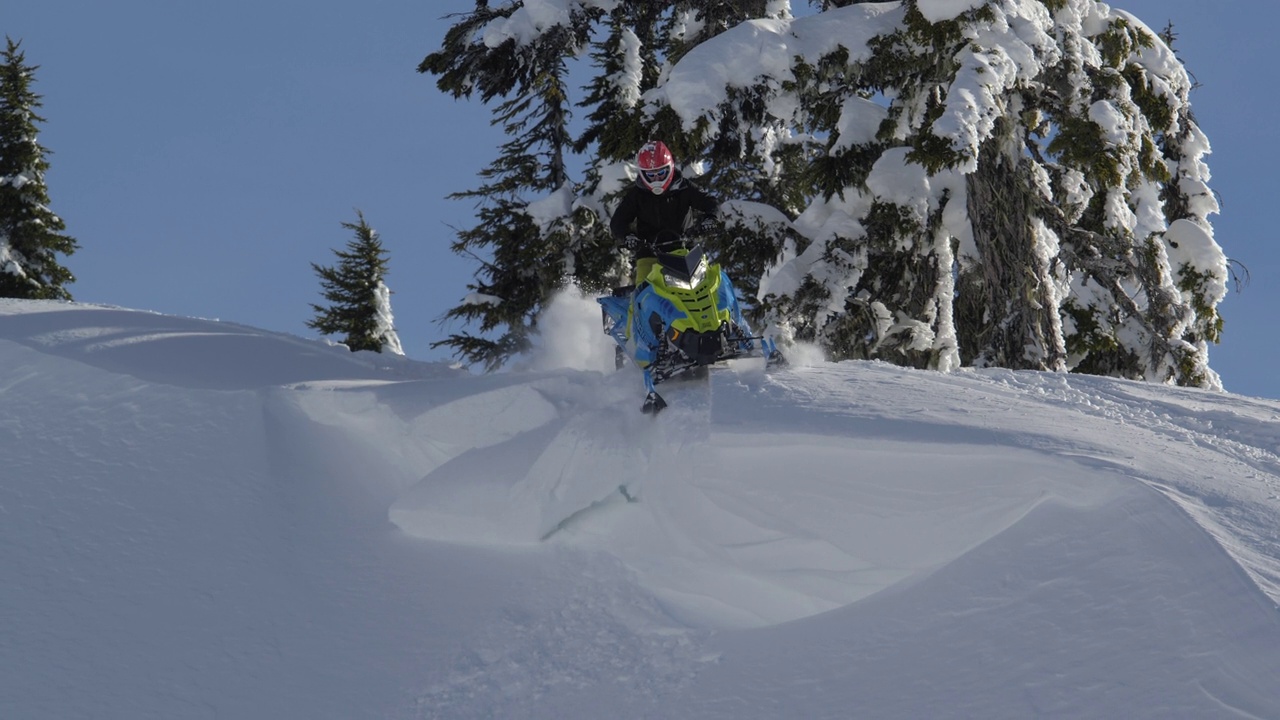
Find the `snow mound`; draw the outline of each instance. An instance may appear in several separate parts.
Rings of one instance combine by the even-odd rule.
[[[636,373],[554,368],[480,376],[223,323],[72,304],[4,301],[0,303],[0,518],[0,715],[7,717],[227,717],[392,718],[688,717],[715,718],[844,717],[852,706],[873,717],[1280,717],[1280,539],[1280,401],[1096,378],[993,370],[930,374],[876,363],[810,363],[768,375],[755,368],[725,369],[702,385],[669,386],[670,408],[656,419],[640,415]],[[599,318],[585,305],[580,323]]]

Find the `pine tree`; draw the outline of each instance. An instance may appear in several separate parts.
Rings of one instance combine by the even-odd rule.
[[[616,246],[608,228],[612,210],[634,179],[632,165],[637,150],[651,137],[651,124],[642,98],[657,82],[661,64],[659,56],[659,31],[664,8],[654,3],[621,2],[610,11],[605,28],[592,44],[591,59],[595,74],[577,105],[587,110],[587,126],[574,142],[573,152],[590,157],[585,179],[581,184],[572,223],[577,242],[576,280],[583,289],[605,291],[631,282],[630,253]]]
[[[1219,340],[1223,322],[1216,309],[1226,292],[1226,257],[1215,241],[1208,216],[1219,211],[1217,201],[1207,184],[1209,173],[1203,159],[1210,146],[1195,122],[1188,97],[1194,84],[1169,46],[1173,35],[1163,37],[1118,15],[1093,40],[1102,62],[1093,65],[1073,59],[1071,67],[1083,67],[1086,80],[1077,86],[1089,94],[1064,95],[1088,113],[1093,125],[1078,123],[1050,144],[1065,171],[1064,183],[1080,198],[1073,206],[1051,208],[1048,215],[1060,227],[1077,217],[1075,225],[1063,232],[1063,249],[1069,265],[1080,271],[1065,309],[1070,323],[1066,341],[1080,371],[1221,389],[1220,379],[1208,365],[1207,344]]]
[[[706,171],[696,181],[721,200],[762,204],[794,219],[804,208],[809,197],[808,166],[813,157],[806,144],[795,140],[796,119],[771,116],[767,98],[778,83],[771,79],[759,86],[729,89],[724,108],[710,108],[710,115],[689,124],[667,105],[660,88],[650,105],[653,119],[649,136],[663,138],[677,156],[693,161]],[[667,63],[676,65],[703,43],[750,19],[790,19],[790,0],[751,0],[745,3],[722,0],[681,0],[673,3],[660,36]],[[755,298],[759,279],[776,258],[790,234],[780,228],[755,222],[762,214],[728,212],[720,232],[705,241],[707,248],[733,279],[743,297]],[[753,320],[758,318],[758,307],[749,303],[745,311]],[[669,66],[662,80],[672,77]]]
[[[324,297],[331,305],[311,304],[315,316],[305,324],[325,335],[342,335],[344,344],[353,352],[363,350],[404,355],[394,327],[390,301],[391,292],[382,280],[387,273],[388,258],[376,231],[367,224],[363,214],[357,211],[358,223],[342,223],[343,227],[353,231],[354,237],[343,250],[333,251],[338,259],[337,266],[322,266],[312,262],[312,267],[320,278]]]
[[[529,211],[531,201],[542,200],[571,209],[578,191],[569,178],[567,160],[574,141],[568,130],[570,103],[566,61],[588,45],[591,28],[604,14],[598,9],[575,4],[569,24],[545,28],[534,37],[526,37],[522,4],[495,9],[477,0],[476,9],[447,33],[443,49],[426,57],[418,71],[438,75],[437,87],[457,98],[478,94],[483,102],[504,98],[494,109],[494,119],[512,139],[501,147],[498,158],[479,174],[486,182],[476,189],[453,194],[454,199],[477,199],[479,225],[459,233],[453,251],[474,256],[482,263],[467,299],[447,312],[444,318],[476,323],[480,334],[463,331],[435,344],[452,347],[463,360],[496,369],[512,356],[530,349],[542,306],[578,272],[578,251],[597,247],[583,242],[572,221],[539,222]]]
[[[609,13],[607,31],[594,43],[591,55],[597,73],[586,88],[587,94],[577,105],[590,110],[586,117],[589,125],[574,142],[574,153],[584,153],[593,149],[597,158],[607,162],[629,161],[650,136],[642,100],[643,94],[655,86],[660,68],[660,60],[657,55],[659,24],[663,8],[653,3],[622,2]]]
[[[1098,0],[867,3],[850,0],[810,0],[823,14],[794,20],[789,0],[566,1],[568,16],[549,24],[518,0],[496,9],[479,0],[475,11],[451,30],[442,49],[422,63],[447,93],[496,101],[495,118],[512,137],[479,189],[456,195],[481,200],[480,226],[460,234],[455,251],[484,256],[471,299],[448,316],[478,322],[482,333],[501,332],[496,339],[460,333],[447,340],[466,358],[492,368],[528,347],[542,303],[570,278],[588,287],[605,287],[619,276],[618,253],[603,228],[637,143],[658,136],[694,168],[698,183],[730,204],[725,233],[707,244],[749,297],[761,286],[754,313],[765,315],[779,334],[819,341],[833,358],[871,358],[942,370],[968,365],[1085,372],[1220,388],[1207,362],[1207,344],[1220,338],[1227,269],[1207,216],[1217,211],[1203,158],[1209,147],[1189,108],[1189,77],[1162,37]],[[590,124],[579,138],[568,140],[566,62],[590,46],[596,73],[582,101]],[[718,73],[728,79],[715,107],[682,107]],[[569,152],[586,156],[587,180],[574,184],[565,170]],[[775,42],[772,53],[757,52],[759,42]],[[754,51],[723,56],[734,45]],[[780,71],[778,57],[795,59]]]
[[[451,346],[462,359],[493,369],[530,347],[542,307],[556,290],[572,281],[586,290],[606,290],[628,276],[628,256],[608,233],[608,217],[634,172],[630,165],[639,146],[652,137],[665,140],[683,162],[712,170],[695,181],[718,198],[762,201],[794,214],[802,204],[803,190],[784,176],[804,163],[803,147],[785,144],[786,128],[776,124],[762,132],[749,128],[719,140],[686,132],[667,110],[649,105],[645,95],[662,82],[662,70],[683,53],[737,23],[753,17],[789,17],[790,0],[753,0],[747,3],[706,0],[654,3],[641,0],[566,0],[567,16],[556,17],[518,0],[495,7],[480,1],[447,32],[442,48],[422,61],[418,71],[437,75],[437,88],[456,97],[475,97],[494,106],[494,121],[512,138],[482,175],[484,185],[452,197],[478,200],[478,225],[459,233],[453,249],[482,263],[465,301],[446,313],[445,319],[465,321],[469,327],[438,344]],[[757,222],[765,214],[749,208],[732,216],[722,235],[707,244],[750,295],[757,278],[776,255],[784,234]],[[595,71],[582,99],[572,102],[566,63],[576,62],[587,48]],[[568,108],[574,105],[586,109],[587,127],[577,138],[568,137]],[[576,155],[587,171],[577,182],[566,171],[569,158]]]
[[[35,299],[72,299],[65,286],[76,280],[71,272],[59,263],[56,254],[72,255],[78,247],[74,239],[62,233],[65,223],[49,209],[50,202],[43,176],[50,166],[45,158],[49,151],[37,142],[37,125],[45,120],[36,113],[41,98],[30,89],[37,67],[27,65],[19,43],[6,37],[7,44],[0,67],[0,297]]]
[[[1213,238],[1207,216],[1216,211],[1203,158],[1209,148],[1190,111],[1188,74],[1163,41],[1146,28],[1095,0],[1056,0],[1037,3],[991,0],[962,11],[910,1],[897,8],[833,2],[832,18],[859,32],[874,28],[873,35],[815,57],[801,58],[772,94],[790,93],[809,131],[828,137],[826,156],[813,164],[820,193],[798,223],[814,243],[794,250],[774,272],[767,303],[779,323],[822,343],[835,358],[865,357],[942,370],[965,364],[1023,369],[1071,370],[1206,387],[1221,387],[1207,363],[1207,347],[1222,331],[1216,307],[1225,292],[1226,260]]]
[[[542,306],[558,288],[572,281],[589,291],[610,288],[628,275],[627,254],[617,247],[607,228],[612,208],[634,172],[630,166],[637,148],[651,137],[664,139],[683,162],[712,170],[695,181],[718,198],[761,201],[796,213],[804,193],[779,168],[796,169],[804,163],[803,147],[783,143],[786,127],[775,125],[762,132],[751,129],[716,141],[686,132],[668,111],[650,106],[644,95],[662,82],[662,70],[683,53],[737,23],[753,17],[789,17],[789,0],[755,0],[745,3],[716,0],[683,0],[672,4],[632,0],[567,0],[568,15],[548,23],[549,15],[518,0],[495,7],[477,0],[476,7],[447,32],[442,48],[422,61],[418,71],[437,75],[437,87],[451,95],[495,103],[494,118],[513,139],[501,148],[499,158],[480,174],[486,181],[481,187],[452,196],[478,200],[478,226],[460,232],[453,251],[475,257],[481,264],[466,301],[446,314],[446,319],[467,321],[470,328],[443,341],[467,361],[493,369],[530,347]],[[748,210],[732,216],[722,236],[707,244],[749,295],[784,238],[775,228],[763,229],[758,220],[768,214]],[[595,71],[582,99],[570,104],[566,68],[588,48]],[[569,106],[585,108],[588,127],[566,143]],[[574,181],[565,170],[567,159],[575,154],[587,169],[582,181]]]

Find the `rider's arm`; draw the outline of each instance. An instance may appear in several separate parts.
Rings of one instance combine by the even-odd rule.
[[[691,231],[694,235],[704,235],[711,231],[719,213],[720,203],[712,196],[694,186],[688,186],[686,197],[688,205],[686,224],[687,231]]]
[[[708,215],[718,215],[720,207],[720,203],[711,195],[694,186],[690,186],[691,194],[690,206],[694,209]]]
[[[634,192],[628,191],[623,197],[613,214],[610,223],[610,231],[615,239],[622,239],[633,232],[631,228],[638,215],[639,206]]]

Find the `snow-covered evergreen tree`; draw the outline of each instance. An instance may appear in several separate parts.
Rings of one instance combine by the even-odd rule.
[[[353,352],[363,350],[404,355],[396,330],[390,302],[391,292],[384,281],[389,259],[376,231],[368,225],[362,213],[357,211],[358,223],[342,223],[343,227],[353,231],[354,236],[347,244],[345,250],[334,250],[338,263],[334,266],[323,266],[312,263],[313,269],[321,279],[322,293],[330,305],[311,304],[315,316],[306,325],[326,335],[341,335],[346,346]]]
[[[511,137],[492,164],[479,174],[486,182],[478,188],[452,195],[460,199],[475,198],[479,203],[478,226],[460,232],[453,251],[477,257],[482,264],[464,302],[446,313],[446,317],[477,324],[478,334],[465,329],[436,344],[450,346],[463,360],[495,369],[512,356],[529,349],[542,305],[578,271],[578,252],[585,249],[587,265],[597,270],[604,252],[582,238],[571,218],[576,191],[568,175],[567,160],[574,144],[568,126],[571,105],[566,62],[587,48],[592,26],[605,14],[599,2],[572,0],[526,7],[522,2],[491,9],[485,0],[477,0],[476,8],[448,32],[443,48],[424,59],[418,70],[438,76],[437,87],[457,98],[477,95],[485,102],[502,99],[494,110],[495,121]],[[528,211],[532,201],[540,204],[535,212]]]
[[[611,214],[622,192],[635,180],[631,166],[636,150],[649,139],[649,120],[643,109],[642,95],[655,85],[660,68],[658,32],[664,8],[654,3],[619,2],[614,6],[592,44],[591,63],[595,73],[578,105],[586,110],[587,125],[574,142],[574,153],[591,158],[571,206],[560,213],[560,227],[575,227],[579,238],[576,271],[577,283],[585,289],[602,291],[630,283],[630,252],[617,247],[607,228]]]
[[[1063,237],[1063,256],[1072,274],[1072,293],[1064,306],[1067,347],[1074,367],[1086,371],[1163,382],[1221,388],[1219,377],[1208,366],[1207,344],[1219,340],[1222,323],[1216,307],[1226,294],[1226,259],[1214,238],[1208,216],[1218,211],[1204,158],[1210,146],[1195,122],[1188,97],[1193,83],[1166,42],[1134,17],[1114,10],[1099,32],[1097,18],[1067,6],[1061,12],[1093,47],[1068,58],[1066,79],[1059,79],[1059,99],[1066,110],[1053,105],[1044,112],[1061,130],[1047,145],[1058,162],[1053,175],[1058,197],[1074,201],[1053,203],[1046,216]]]
[[[725,139],[721,153],[671,122],[672,116],[644,101],[671,57],[757,12],[789,18],[789,2],[774,0],[740,3],[686,0],[670,5],[637,0],[514,0],[496,8],[483,1],[448,32],[441,50],[427,57],[418,70],[438,75],[437,87],[456,96],[496,102],[495,116],[513,140],[484,174],[490,183],[454,197],[479,199],[479,226],[460,233],[454,251],[475,256],[483,265],[467,299],[446,316],[473,323],[480,333],[460,332],[446,340],[464,359],[493,368],[527,348],[542,304],[558,286],[572,280],[586,289],[601,290],[620,283],[629,275],[627,256],[610,236],[606,227],[618,195],[634,178],[631,162],[642,142],[657,136],[669,141],[692,176],[712,168],[698,183],[719,197],[762,200],[783,196],[794,184],[778,181],[778,172],[745,171],[741,168],[777,165],[769,150],[779,143],[759,142],[760,152],[737,138]],[[564,99],[574,90],[565,84],[565,62],[582,58],[588,47],[594,74],[577,105],[586,109],[587,125],[569,147],[586,169],[584,179],[537,177],[509,172],[504,166],[545,167],[536,156],[565,158],[564,132],[540,133],[552,126],[529,119],[536,116],[568,119]],[[775,254],[778,232],[761,232],[759,219],[768,215],[766,207],[731,215],[726,234],[708,243],[751,292],[760,273]],[[556,92],[539,93],[551,82]],[[748,128],[746,137],[760,136]]]
[[[636,152],[650,137],[642,100],[643,94],[655,85],[661,68],[661,60],[658,56],[660,22],[664,8],[654,3],[619,2],[610,12],[603,33],[593,44],[591,58],[596,73],[585,89],[587,94],[578,104],[589,111],[586,115],[588,125],[574,143],[575,153],[595,152],[596,157],[607,162],[626,162],[634,158]]]
[[[818,194],[795,224],[813,244],[794,246],[764,282],[764,301],[780,325],[822,343],[834,357],[877,357],[914,366],[947,369],[963,363],[1019,368],[1068,369],[1208,387],[1221,386],[1207,363],[1207,342],[1217,339],[1221,324],[1216,308],[1225,293],[1226,263],[1206,217],[1216,211],[1203,158],[1209,147],[1190,114],[1188,74],[1164,42],[1133,16],[1093,0],[909,0],[903,3],[856,3],[784,24],[739,26],[716,40],[725,50],[703,45],[685,56],[662,91],[686,124],[753,122],[749,107],[718,99],[753,91],[765,107],[796,107],[800,126],[826,140],[825,156],[813,164]],[[756,47],[752,57],[735,52],[732,65],[722,62],[734,43]]]
[[[50,152],[37,142],[37,124],[45,120],[35,112],[41,106],[40,97],[31,88],[37,67],[27,65],[19,43],[8,38],[0,66],[0,297],[36,299],[72,299],[65,286],[76,280],[71,272],[60,264],[57,254],[70,255],[79,247],[74,239],[61,232],[66,229],[63,220],[52,212],[44,175],[49,166],[45,156]]]
[[[813,158],[807,144],[796,137],[795,106],[777,106],[769,102],[779,80],[762,76],[760,85],[725,86],[719,95],[695,100],[722,105],[699,117],[682,116],[672,105],[691,98],[670,98],[664,87],[700,85],[707,79],[701,62],[680,63],[689,53],[718,56],[731,63],[756,52],[749,33],[737,33],[731,38],[721,37],[728,30],[747,22],[764,28],[791,20],[790,0],[752,0],[746,3],[721,0],[680,0],[672,5],[661,34],[667,65],[658,87],[645,98],[652,118],[651,136],[663,138],[677,156],[686,159],[697,172],[697,182],[723,201],[733,201],[734,212],[724,214],[722,230],[704,241],[746,298],[756,296],[759,277],[776,258],[789,233],[786,227],[760,221],[781,214],[789,221],[802,211],[811,192],[807,167]],[[756,308],[748,306],[750,316]]]
[[[448,93],[504,101],[495,111],[513,140],[485,175],[491,183],[460,196],[481,199],[481,225],[460,235],[457,251],[487,253],[470,302],[449,316],[479,322],[482,334],[501,329],[499,340],[459,334],[448,341],[466,357],[493,367],[527,346],[542,300],[570,277],[603,288],[619,276],[617,253],[603,229],[613,194],[626,185],[633,145],[650,136],[664,139],[702,185],[726,202],[725,233],[707,243],[743,289],[760,289],[756,306],[782,335],[819,341],[834,358],[873,358],[944,371],[964,364],[1098,373],[1219,388],[1206,348],[1220,336],[1227,268],[1207,217],[1218,210],[1207,184],[1207,143],[1189,107],[1190,78],[1165,41],[1132,16],[1095,0],[907,0],[881,3],[815,0],[819,15],[794,18],[789,0],[678,0],[667,5],[625,0],[515,0],[493,9],[483,0],[423,65]],[[574,142],[568,142],[565,63],[591,47],[596,72],[583,101],[591,124]],[[568,148],[584,155],[587,178],[577,184],[562,172]]]

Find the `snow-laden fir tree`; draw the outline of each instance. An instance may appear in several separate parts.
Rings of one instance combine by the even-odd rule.
[[[495,104],[495,121],[513,138],[483,175],[485,185],[452,197],[477,199],[479,225],[459,233],[454,251],[473,256],[482,264],[465,302],[446,313],[446,319],[466,320],[472,327],[445,340],[463,359],[492,369],[529,347],[543,305],[559,287],[571,281],[588,290],[604,290],[628,277],[628,257],[608,234],[607,224],[618,195],[635,178],[631,163],[642,142],[658,136],[674,148],[689,175],[713,170],[697,182],[721,198],[765,199],[786,196],[796,184],[781,181],[773,148],[790,155],[790,167],[798,167],[801,155],[750,129],[740,138],[725,136],[717,148],[691,134],[644,100],[674,56],[755,13],[790,17],[787,0],[759,0],[748,3],[696,0],[667,4],[636,0],[513,0],[495,7],[482,0],[449,30],[442,47],[422,62],[418,70],[436,75],[438,88],[457,97],[474,97]],[[751,290],[786,228],[765,226],[779,218],[789,227],[789,218],[771,208],[748,204],[729,216],[726,234],[708,244]],[[588,58],[594,74],[585,89],[568,86],[565,64]],[[585,107],[586,128],[567,145],[568,105]],[[575,165],[587,168],[581,181],[570,177],[565,166],[566,150],[578,156]],[[790,192],[795,206],[803,192]]]
[[[593,45],[591,58],[596,74],[585,88],[586,94],[577,104],[589,110],[586,116],[587,126],[575,141],[573,151],[580,154],[594,150],[596,157],[609,162],[631,161],[637,151],[649,138],[642,98],[644,93],[655,86],[662,62],[656,53],[659,43],[660,24],[664,14],[663,7],[654,3],[620,2],[613,8]]]
[[[708,190],[726,200],[726,233],[708,243],[742,287],[751,289],[764,273],[756,312],[766,313],[781,334],[819,341],[833,358],[876,358],[937,370],[972,365],[1090,372],[1219,388],[1206,348],[1222,332],[1217,306],[1225,294],[1226,262],[1207,217],[1217,211],[1203,159],[1209,148],[1190,111],[1188,74],[1163,40],[1132,16],[1095,0],[908,0],[882,3],[820,0],[820,14],[795,18],[788,0],[743,3],[691,0],[662,4],[623,0],[512,0],[495,9],[482,0],[422,65],[452,94],[505,100],[496,113],[513,140],[485,175],[492,182],[468,194],[482,200],[481,225],[460,235],[457,251],[486,254],[470,301],[450,316],[480,321],[481,332],[504,331],[497,340],[461,334],[448,340],[466,357],[493,367],[526,347],[542,302],[570,277],[589,287],[603,287],[619,275],[616,252],[602,229],[615,193],[629,182],[628,156],[640,138],[662,137]],[[588,129],[572,146],[588,169],[586,182],[573,183],[564,170],[565,63],[591,45],[596,75],[587,89]]]
[[[480,173],[485,184],[450,197],[477,200],[479,225],[459,233],[453,251],[471,255],[482,263],[464,303],[446,312],[446,318],[475,323],[478,334],[468,329],[436,344],[451,346],[463,360],[496,370],[508,358],[529,349],[540,311],[556,290],[578,274],[597,275],[610,265],[610,258],[573,217],[573,204],[577,191],[568,175],[567,160],[574,144],[568,128],[571,104],[566,62],[587,49],[592,26],[604,16],[603,2],[561,2],[540,9],[564,9],[563,15],[530,12],[519,3],[492,9],[485,0],[477,0],[476,8],[447,33],[443,48],[425,58],[418,70],[438,76],[437,87],[457,98],[478,95],[483,102],[501,100],[494,110],[494,120],[511,137],[492,164]],[[530,212],[530,202],[540,203]]]
[[[357,211],[358,223],[341,223],[355,234],[343,250],[333,250],[338,260],[337,265],[327,266],[311,263],[321,281],[322,293],[328,305],[311,304],[315,316],[305,324],[325,335],[341,335],[344,343],[352,352],[364,350],[404,355],[395,327],[390,300],[391,292],[383,280],[388,270],[388,258],[377,232],[368,225],[362,213]]]
[[[791,114],[803,129],[826,141],[825,155],[812,165],[818,193],[795,224],[805,234],[764,282],[765,303],[779,325],[823,344],[834,358],[864,357],[944,370],[963,364],[1093,372],[1162,382],[1221,387],[1207,363],[1207,343],[1217,339],[1222,325],[1216,309],[1225,293],[1226,261],[1206,217],[1216,211],[1203,158],[1209,148],[1190,111],[1188,74],[1164,41],[1133,16],[1093,0],[908,0],[902,3],[855,3],[789,22],[743,24],[716,40],[726,47],[751,44],[757,52],[728,57],[707,44],[690,51],[672,71],[664,99],[688,123],[752,122],[762,104],[775,118]],[[724,85],[727,102],[707,103],[709,81]]]
[[[662,39],[667,65],[657,88],[645,97],[652,135],[664,139],[678,157],[684,158],[699,171],[698,183],[727,203],[719,232],[703,241],[745,297],[755,297],[759,278],[776,257],[789,232],[790,221],[803,210],[812,192],[807,171],[813,156],[808,143],[794,133],[801,120],[785,108],[770,106],[769,97],[778,80],[763,78],[761,86],[725,86],[698,100],[708,104],[709,113],[696,117],[681,117],[671,106],[663,86],[702,83],[706,78],[704,66],[696,62],[682,66],[678,61],[696,49],[703,55],[715,54],[732,63],[756,53],[750,32],[724,37],[725,32],[746,22],[758,27],[784,26],[792,18],[790,0],[753,0],[749,2],[726,2],[722,0],[681,0],[672,4]],[[735,108],[738,112],[719,113],[712,103]],[[748,305],[748,316],[754,316],[754,305]]]
[[[27,65],[19,43],[7,38],[0,66],[0,297],[35,299],[72,299],[65,285],[75,282],[72,273],[60,264],[58,254],[70,256],[78,247],[75,239],[62,233],[66,225],[49,207],[50,200],[44,177],[49,165],[45,156],[50,152],[37,141],[37,125],[45,120],[35,112],[41,106],[40,97],[32,89],[36,67]]]
[[[576,226],[582,247],[592,251],[578,253],[596,262],[577,266],[577,281],[582,288],[602,291],[630,283],[630,254],[616,248],[607,228],[613,206],[635,177],[629,167],[637,149],[650,138],[648,117],[644,114],[643,95],[656,84],[662,62],[656,53],[664,7],[653,3],[622,2],[615,5],[595,34],[589,59],[596,74],[583,89],[586,95],[575,104],[586,109],[586,127],[574,141],[574,154],[592,156],[574,199],[563,198],[557,219],[561,227]],[[546,201],[532,203],[531,209],[536,215],[549,208]]]

